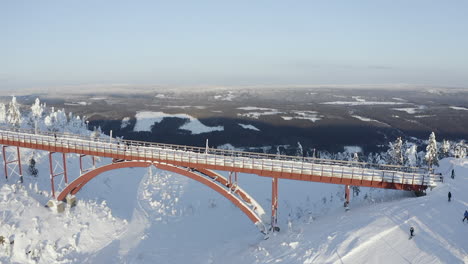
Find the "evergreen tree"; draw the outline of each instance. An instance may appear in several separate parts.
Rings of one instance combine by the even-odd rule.
[[[296,156],[303,157],[304,155],[303,147],[302,146],[298,140],[297,145],[298,145],[297,147]]]
[[[5,123],[6,121],[6,108],[4,104],[2,103],[0,103],[0,123]]]
[[[15,128],[19,128],[21,124],[21,113],[19,109],[19,106],[16,100],[16,97],[13,96],[11,101],[9,104],[7,115],[7,121],[11,126]]]
[[[454,151],[454,157],[457,158],[465,158],[467,153],[466,146],[463,140],[456,144]]]
[[[437,144],[434,131],[432,132],[429,137],[429,139],[428,144],[426,148],[426,152],[425,159],[430,169],[434,165],[438,166],[438,151]]]
[[[394,143],[390,143],[389,146],[390,149],[389,149],[388,153],[390,157],[390,163],[396,165],[402,165],[404,160],[403,159],[402,147],[403,143],[401,137],[398,137]]]
[[[449,156],[450,147],[451,149],[450,143],[449,141],[444,139],[442,142],[442,144],[440,150],[440,157],[443,158],[444,158]]]
[[[31,111],[29,121],[30,119],[30,124],[34,129],[34,130],[37,134],[38,128],[38,123],[42,118],[42,116],[44,112],[44,105],[41,105],[40,102],[39,98],[37,98],[36,97],[35,102],[31,107]]]
[[[29,165],[28,170],[29,174],[35,177],[37,177],[38,173],[38,169],[35,167],[36,163],[35,159],[33,158],[35,157],[31,157],[31,159],[29,161]]]
[[[417,146],[414,144],[407,143],[406,145],[410,145],[406,148],[404,157],[405,157],[404,161],[404,165],[409,167],[413,167],[417,165]]]

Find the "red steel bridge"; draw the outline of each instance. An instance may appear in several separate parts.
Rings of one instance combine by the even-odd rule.
[[[191,178],[209,187],[225,197],[235,205],[265,234],[269,230],[277,230],[278,190],[278,180],[283,179],[338,184],[345,185],[344,191],[347,205],[350,198],[349,185],[411,191],[423,191],[436,186],[437,177],[426,169],[411,167],[394,166],[291,156],[265,154],[197,147],[105,138],[93,138],[71,134],[48,133],[0,128],[0,142],[4,165],[4,173],[6,178],[14,174],[18,175],[23,181],[20,148],[29,148],[49,152],[50,176],[52,196],[62,202],[69,194],[74,195],[93,178],[104,172],[125,167],[147,167],[152,166]],[[255,199],[238,185],[238,173],[245,173],[272,178],[271,218],[267,217],[265,211]],[[72,181],[68,179],[66,162],[68,154],[79,154],[80,176]],[[109,164],[99,167],[95,166],[94,157],[109,157]],[[56,190],[55,178],[61,176],[66,184],[62,190]],[[83,165],[83,159],[93,160],[93,167],[85,169]],[[216,171],[228,172],[227,178]]]

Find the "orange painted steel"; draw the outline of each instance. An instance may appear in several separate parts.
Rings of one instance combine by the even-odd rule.
[[[131,161],[126,162],[122,162],[114,163],[102,166],[88,172],[82,175],[66,186],[57,197],[57,200],[61,201],[65,200],[66,196],[69,194],[75,195],[79,190],[91,180],[98,175],[107,171],[123,168],[136,167],[147,167],[151,166],[151,163],[145,162]]]
[[[226,166],[211,164],[202,164],[186,161],[180,161],[165,159],[160,159],[153,157],[144,157],[146,161],[153,162],[163,162],[178,166],[196,168],[203,166],[206,169],[227,171],[236,172],[255,174],[260,176],[296,180],[337,184],[379,188],[403,190],[412,190],[417,191],[424,190],[429,186],[422,184],[411,184],[391,182],[366,180],[360,179],[347,178],[331,177],[319,175],[314,175],[298,173],[247,168],[242,168],[231,166]],[[141,158],[132,153],[128,154],[124,153],[124,154],[112,152],[98,151],[92,148],[84,149],[76,149],[60,146],[48,145],[37,143],[26,143],[15,141],[0,139],[0,144],[48,151],[52,152],[75,153],[85,155],[105,157],[124,160],[135,160]]]
[[[177,166],[248,173],[266,177],[307,181],[380,188],[419,191],[424,190],[430,186],[434,187],[434,176],[421,171],[417,168],[407,168],[395,166],[380,166],[376,169],[365,167],[373,165],[363,163],[338,161],[309,158],[301,158],[289,156],[277,156],[273,155],[221,150],[205,149],[195,147],[133,141],[92,139],[73,135],[66,135],[57,137],[46,134],[36,134],[13,131],[7,131],[0,129],[0,144],[37,149],[53,152],[74,153],[85,155],[107,157],[122,160],[141,160],[153,162],[163,162]],[[358,166],[362,174],[355,173],[355,166]],[[304,170],[305,166],[309,167]]]
[[[297,180],[345,185],[346,205],[350,200],[349,185],[379,188],[420,191],[435,186],[434,175],[420,168],[410,168],[388,165],[376,165],[357,162],[351,162],[277,155],[263,154],[175,145],[112,139],[105,139],[91,138],[77,135],[63,134],[58,137],[55,133],[35,133],[0,129],[0,144],[6,146],[15,146],[18,150],[18,163],[19,159],[19,147],[62,153],[64,161],[64,172],[66,178],[66,170],[65,157],[66,153],[74,153],[80,155],[80,173],[84,172],[82,158],[87,155],[93,157],[93,168],[95,156],[111,158],[114,163],[90,170],[65,187],[56,199],[64,200],[68,194],[75,194],[92,179],[103,172],[121,168],[134,167],[147,167],[153,165],[161,169],[184,175],[201,183],[216,191],[228,199],[239,208],[257,225],[262,232],[266,231],[262,219],[265,212],[255,200],[239,187],[237,183],[237,173],[247,173],[272,178],[271,227],[272,231],[279,231],[277,224],[278,200],[278,183],[279,179]],[[212,170],[229,171],[229,178],[224,177]],[[51,165],[52,189],[54,173]],[[5,166],[9,164],[3,152]]]
[[[271,210],[272,214],[271,219],[271,227],[273,231],[279,231],[278,227],[277,226],[277,221],[278,201],[278,177],[277,179],[276,177],[272,179],[272,205]]]
[[[72,182],[58,195],[57,200],[64,201],[69,193],[74,195],[92,179],[102,173],[117,169],[135,167],[148,167],[152,165],[160,169],[176,173],[188,177],[205,185],[217,192],[229,200],[243,212],[253,223],[257,225],[262,222],[261,218],[251,209],[236,196],[232,195],[219,185],[211,180],[200,175],[188,168],[181,168],[168,164],[154,163],[142,161],[126,161],[109,164],[99,167],[82,175]],[[242,197],[250,197],[244,193],[240,194],[238,190],[239,195]],[[218,181],[223,183],[223,180]],[[216,176],[220,179],[222,177]]]
[[[4,170],[5,178],[8,179],[8,174],[9,164],[12,164],[17,163],[18,172],[16,172],[20,178],[20,182],[23,183],[22,167],[21,164],[20,151],[19,147],[16,147],[16,159],[10,160],[9,161],[7,157],[6,148],[9,146],[2,146],[2,153],[4,164]],[[12,169],[12,174],[14,174],[16,166],[13,168]]]

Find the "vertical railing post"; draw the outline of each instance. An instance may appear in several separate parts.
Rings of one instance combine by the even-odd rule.
[[[21,164],[20,149],[21,148],[17,147],[17,160],[19,168],[18,168],[19,170],[20,182],[23,183],[23,179],[22,168]]]
[[[63,163],[63,167],[64,173],[63,171],[65,182],[67,185],[68,183],[67,171],[66,160],[66,154],[64,153],[62,153]]]
[[[4,164],[5,178],[8,179],[8,166],[6,154],[6,146],[2,146],[2,152]]]
[[[347,207],[349,206],[350,198],[350,187],[349,185],[345,185],[345,205],[343,206]]]
[[[275,177],[273,178],[272,179],[272,204],[271,208],[272,212],[271,221],[271,229],[274,233],[275,231],[277,232],[280,230],[278,226],[277,225],[277,220],[278,200],[278,179],[279,178]]]
[[[51,187],[52,193],[52,197],[55,198],[55,194],[54,177],[52,159],[52,153],[54,152],[50,152],[49,154],[49,158],[50,174]]]

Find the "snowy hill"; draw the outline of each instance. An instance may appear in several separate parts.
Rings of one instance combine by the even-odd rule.
[[[463,212],[468,206],[468,159],[446,159],[441,162],[440,170],[446,175],[446,180],[426,196],[417,198],[406,192],[362,188],[361,193],[351,200],[352,209],[346,213],[342,207],[342,186],[326,184],[280,180],[280,207],[279,212],[281,232],[271,235],[267,241],[243,214],[226,200],[210,189],[187,178],[154,169],[124,169],[103,174],[90,182],[78,195],[78,205],[62,214],[55,213],[43,206],[48,199],[47,158],[41,155],[38,162],[39,178],[27,177],[24,185],[3,182],[0,188],[0,232],[7,240],[0,248],[0,262],[9,263],[277,263],[466,263],[468,248],[466,241],[468,234],[468,223],[461,223]],[[252,175],[240,175],[240,185],[255,197],[265,208],[269,208],[270,188],[269,179]],[[71,172],[77,172],[77,160],[70,158],[69,164]],[[416,235],[412,240],[408,239],[410,226],[414,226]],[[450,189],[453,195],[453,202],[447,203],[447,193]],[[453,181],[448,175],[453,167],[457,176]]]
[[[30,158],[35,157],[38,177],[25,174],[24,184],[17,183],[18,177],[0,178],[0,235],[6,240],[0,246],[0,263],[468,263],[468,223],[462,223],[463,213],[468,207],[468,159],[443,159],[438,170],[445,176],[445,181],[422,197],[414,197],[412,192],[364,188],[356,189],[351,200],[351,211],[344,212],[344,187],[340,185],[284,180],[279,181],[279,233],[270,234],[267,240],[240,210],[219,194],[205,186],[182,176],[155,169],[131,168],[107,172],[90,181],[77,195],[78,203],[76,207],[66,208],[64,213],[57,213],[44,206],[50,198],[49,162],[47,152],[21,149],[25,173]],[[97,131],[92,133],[86,129],[85,118],[67,116],[64,111],[49,111],[37,100],[28,118],[11,118],[19,115],[11,111],[0,117],[0,123],[9,120],[23,128],[37,127],[42,130],[68,132],[91,136],[102,136]],[[239,185],[268,211],[271,205],[271,179],[247,174],[239,174]],[[68,154],[67,167],[71,181],[79,176],[79,156]],[[415,237],[409,241],[409,229],[415,227]],[[447,201],[448,190],[453,194],[452,203]],[[452,168],[456,173],[455,179],[449,178]],[[59,190],[65,184],[57,177]],[[102,159],[97,164],[108,164],[110,160]]]

